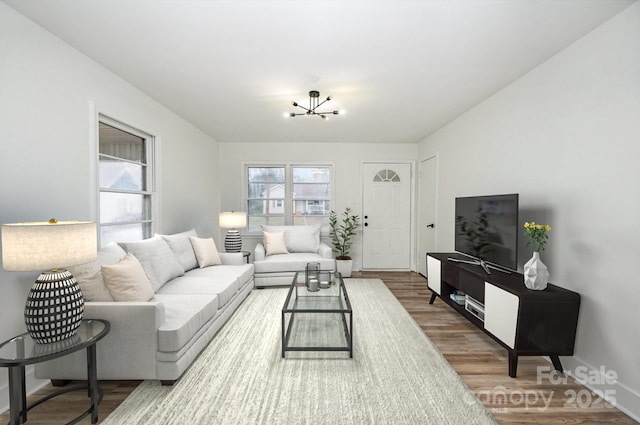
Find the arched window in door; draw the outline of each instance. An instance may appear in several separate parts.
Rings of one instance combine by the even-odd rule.
[[[398,174],[394,171],[389,169],[384,169],[377,172],[373,179],[373,182],[400,182],[400,178]]]

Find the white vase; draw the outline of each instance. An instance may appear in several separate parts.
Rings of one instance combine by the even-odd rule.
[[[532,257],[524,266],[524,282],[526,287],[532,290],[544,290],[547,286],[549,278],[549,274],[548,269],[544,263],[540,259],[539,252],[534,252]]]
[[[352,266],[353,260],[336,260],[336,264],[337,272],[339,272],[342,276],[343,277],[350,277],[352,273]]]

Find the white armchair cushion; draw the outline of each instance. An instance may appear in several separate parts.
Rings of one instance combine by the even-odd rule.
[[[267,256],[278,254],[285,254],[289,253],[286,246],[285,237],[285,231],[277,231],[273,232],[263,231],[263,240],[266,251]]]
[[[283,226],[262,225],[263,231],[266,232],[274,232],[285,231],[285,236],[286,248],[288,252],[304,252],[317,253],[320,242],[320,234],[321,224],[315,225],[305,225]]]

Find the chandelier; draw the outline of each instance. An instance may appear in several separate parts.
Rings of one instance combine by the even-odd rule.
[[[294,101],[292,103],[293,106],[304,110],[304,112],[298,112],[300,113],[292,112],[285,115],[291,117],[306,115],[304,116],[309,116],[314,115],[319,116],[323,119],[328,119],[328,116],[333,115],[338,115],[343,112],[337,110],[327,111],[317,111],[317,109],[327,102],[332,101],[330,96],[320,102],[320,92],[316,90],[310,90],[309,93],[309,108],[305,107]]]

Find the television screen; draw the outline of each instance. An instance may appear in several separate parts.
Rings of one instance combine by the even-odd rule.
[[[468,197],[455,198],[455,251],[513,270],[517,270],[517,252],[519,227],[518,222],[518,194]]]

